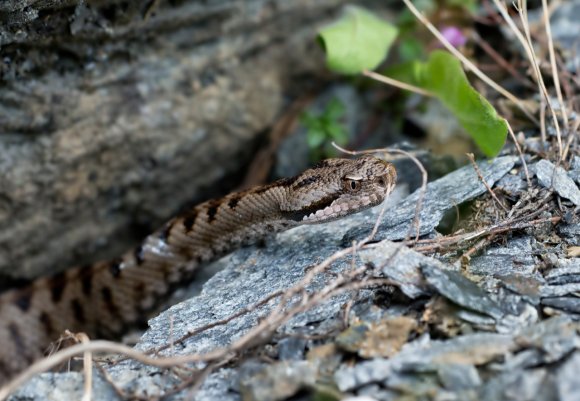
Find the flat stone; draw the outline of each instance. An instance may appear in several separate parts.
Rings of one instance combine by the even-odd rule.
[[[359,252],[361,259],[366,263],[372,263],[374,267],[380,270],[384,276],[393,280],[399,287],[404,294],[411,298],[415,298],[422,295],[426,295],[432,292],[424,278],[420,270],[420,266],[432,266],[436,269],[447,269],[452,268],[434,258],[428,257],[394,242],[384,240],[379,243],[364,249]]]
[[[478,387],[482,384],[482,381],[477,370],[473,365],[465,364],[448,364],[438,368],[438,375],[444,387],[449,390],[456,391]]]
[[[558,225],[557,229],[560,235],[564,237],[570,245],[575,246],[580,246],[580,223],[574,224],[562,224]]]
[[[555,167],[549,160],[541,160],[533,166],[540,184],[546,188],[549,189],[553,187],[556,192],[561,196],[572,201],[575,205],[580,206],[580,190],[578,187],[564,169],[560,167],[555,168]]]
[[[470,273],[485,276],[489,275],[498,276],[517,274],[528,276],[534,274],[536,264],[539,262],[533,254],[532,237],[528,236],[509,238],[506,244],[492,246],[488,248],[480,255],[472,257],[467,268]]]
[[[495,301],[487,295],[487,293],[474,283],[456,271],[436,269],[431,266],[424,265],[421,269],[428,283],[436,289],[436,291],[451,301],[463,307],[492,317],[497,320],[501,319],[505,313]]]
[[[544,298],[540,301],[542,305],[572,313],[580,314],[580,298],[573,296],[562,296],[560,297]]]
[[[576,401],[580,399],[580,382],[578,379],[578,372],[580,372],[580,352],[576,351],[568,358],[557,372],[556,381],[556,385],[558,392],[559,400],[564,401]]]

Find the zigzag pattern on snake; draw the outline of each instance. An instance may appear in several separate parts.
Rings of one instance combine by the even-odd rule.
[[[392,164],[371,156],[364,156],[357,159],[328,159],[297,176],[200,204],[182,215],[169,221],[166,225],[146,238],[141,245],[116,259],[71,269],[51,277],[37,279],[28,286],[8,291],[0,295],[0,385],[43,355],[51,343],[65,330],[86,332],[91,338],[110,338],[118,335],[129,326],[144,322],[150,312],[178,285],[184,285],[191,280],[196,269],[243,245],[253,243],[269,235],[303,224],[321,223],[339,218],[382,203],[392,190],[396,181],[396,171]]]

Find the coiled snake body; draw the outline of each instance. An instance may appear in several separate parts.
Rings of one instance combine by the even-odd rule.
[[[357,159],[328,159],[297,176],[200,204],[183,215],[169,221],[163,228],[147,237],[141,245],[117,259],[68,270],[55,276],[38,279],[28,286],[8,291],[0,295],[0,385],[46,353],[48,345],[67,329],[74,332],[82,331],[93,337],[113,337],[131,325],[144,321],[148,313],[165,298],[176,285],[188,283],[197,268],[242,245],[252,243],[267,236],[302,224],[321,223],[363,210],[382,202],[394,188],[397,173],[391,164],[371,156],[364,156]]]

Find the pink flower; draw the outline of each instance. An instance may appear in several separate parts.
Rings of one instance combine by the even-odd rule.
[[[457,47],[463,46],[467,42],[467,38],[463,34],[459,28],[452,26],[448,27],[445,27],[440,30],[443,36],[450,42],[452,46]]]

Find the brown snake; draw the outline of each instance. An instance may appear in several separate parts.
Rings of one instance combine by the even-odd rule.
[[[93,337],[109,338],[119,334],[129,326],[144,321],[148,314],[177,286],[189,282],[197,268],[242,245],[253,243],[271,234],[303,224],[321,223],[363,210],[381,203],[390,193],[396,183],[396,171],[392,164],[370,156],[364,156],[357,159],[328,159],[295,177],[202,203],[180,216],[171,220],[161,229],[147,237],[141,245],[117,259],[71,269],[51,277],[37,279],[26,287],[10,290],[0,295],[0,385],[44,354],[50,344],[66,329],[75,332],[82,331]]]

